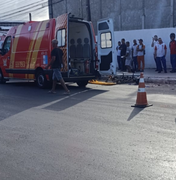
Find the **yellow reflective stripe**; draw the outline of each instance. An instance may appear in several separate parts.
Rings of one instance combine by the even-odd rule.
[[[40,46],[44,35],[45,31],[40,31],[39,29],[40,32],[38,33],[38,37],[37,35],[36,41],[32,55],[30,66],[30,69],[35,69],[35,65],[37,60],[38,53],[40,50]],[[46,29],[46,24],[50,21],[45,21],[41,23],[43,24],[42,25],[40,29],[44,29],[44,26]]]
[[[30,43],[27,55],[26,60],[26,65],[27,63],[26,68],[27,69],[29,69],[29,65],[31,56],[35,42],[35,41],[37,37],[38,32],[42,22],[40,22],[36,27],[35,32],[33,32],[32,40],[31,38],[30,41],[31,39]],[[25,74],[25,78],[28,78],[28,74]]]
[[[18,43],[19,39],[19,35],[21,32],[23,25],[19,25],[16,31],[17,37],[16,35],[14,39],[12,39],[13,43],[12,44],[11,53],[10,62],[9,69],[14,69],[14,65],[15,55]],[[9,74],[9,77],[13,77],[13,74]]]

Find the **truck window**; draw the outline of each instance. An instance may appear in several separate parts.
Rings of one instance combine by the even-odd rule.
[[[8,37],[7,37],[4,43],[3,48],[3,53],[5,54],[10,50],[11,42],[11,36],[10,36]]]
[[[109,27],[107,23],[105,22],[103,22],[99,24],[98,29],[99,30],[104,30],[109,29]]]
[[[64,29],[60,29],[62,30],[58,30],[57,33],[58,46],[61,47],[61,46],[65,46],[65,40],[66,30]]]
[[[111,48],[112,46],[112,40],[111,33],[109,32],[105,32],[107,33],[102,33],[101,36],[101,47],[102,49],[107,48]]]

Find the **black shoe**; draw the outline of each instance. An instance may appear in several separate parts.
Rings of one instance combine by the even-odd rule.
[[[158,71],[158,73],[161,73],[161,71]]]
[[[157,69],[154,71],[159,71]]]
[[[164,72],[167,73],[167,71]]]
[[[176,72],[172,70],[172,71],[169,72],[174,73]]]

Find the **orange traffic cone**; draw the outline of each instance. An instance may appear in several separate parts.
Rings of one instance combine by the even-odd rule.
[[[152,106],[152,104],[148,104],[147,99],[147,97],[145,89],[145,85],[143,73],[141,73],[139,83],[138,91],[137,95],[136,104],[130,107],[136,107],[143,108],[147,107]]]

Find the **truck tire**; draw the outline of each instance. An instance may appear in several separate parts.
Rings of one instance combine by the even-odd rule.
[[[39,70],[38,72],[37,70],[36,77],[36,82],[38,87],[41,88],[46,88],[47,86],[47,80],[45,75],[43,71],[44,70]]]
[[[79,81],[78,80],[77,85],[82,88],[86,87],[86,86],[88,83],[87,79],[86,81]]]
[[[7,82],[5,80],[2,72],[0,68],[0,84],[5,84]]]

